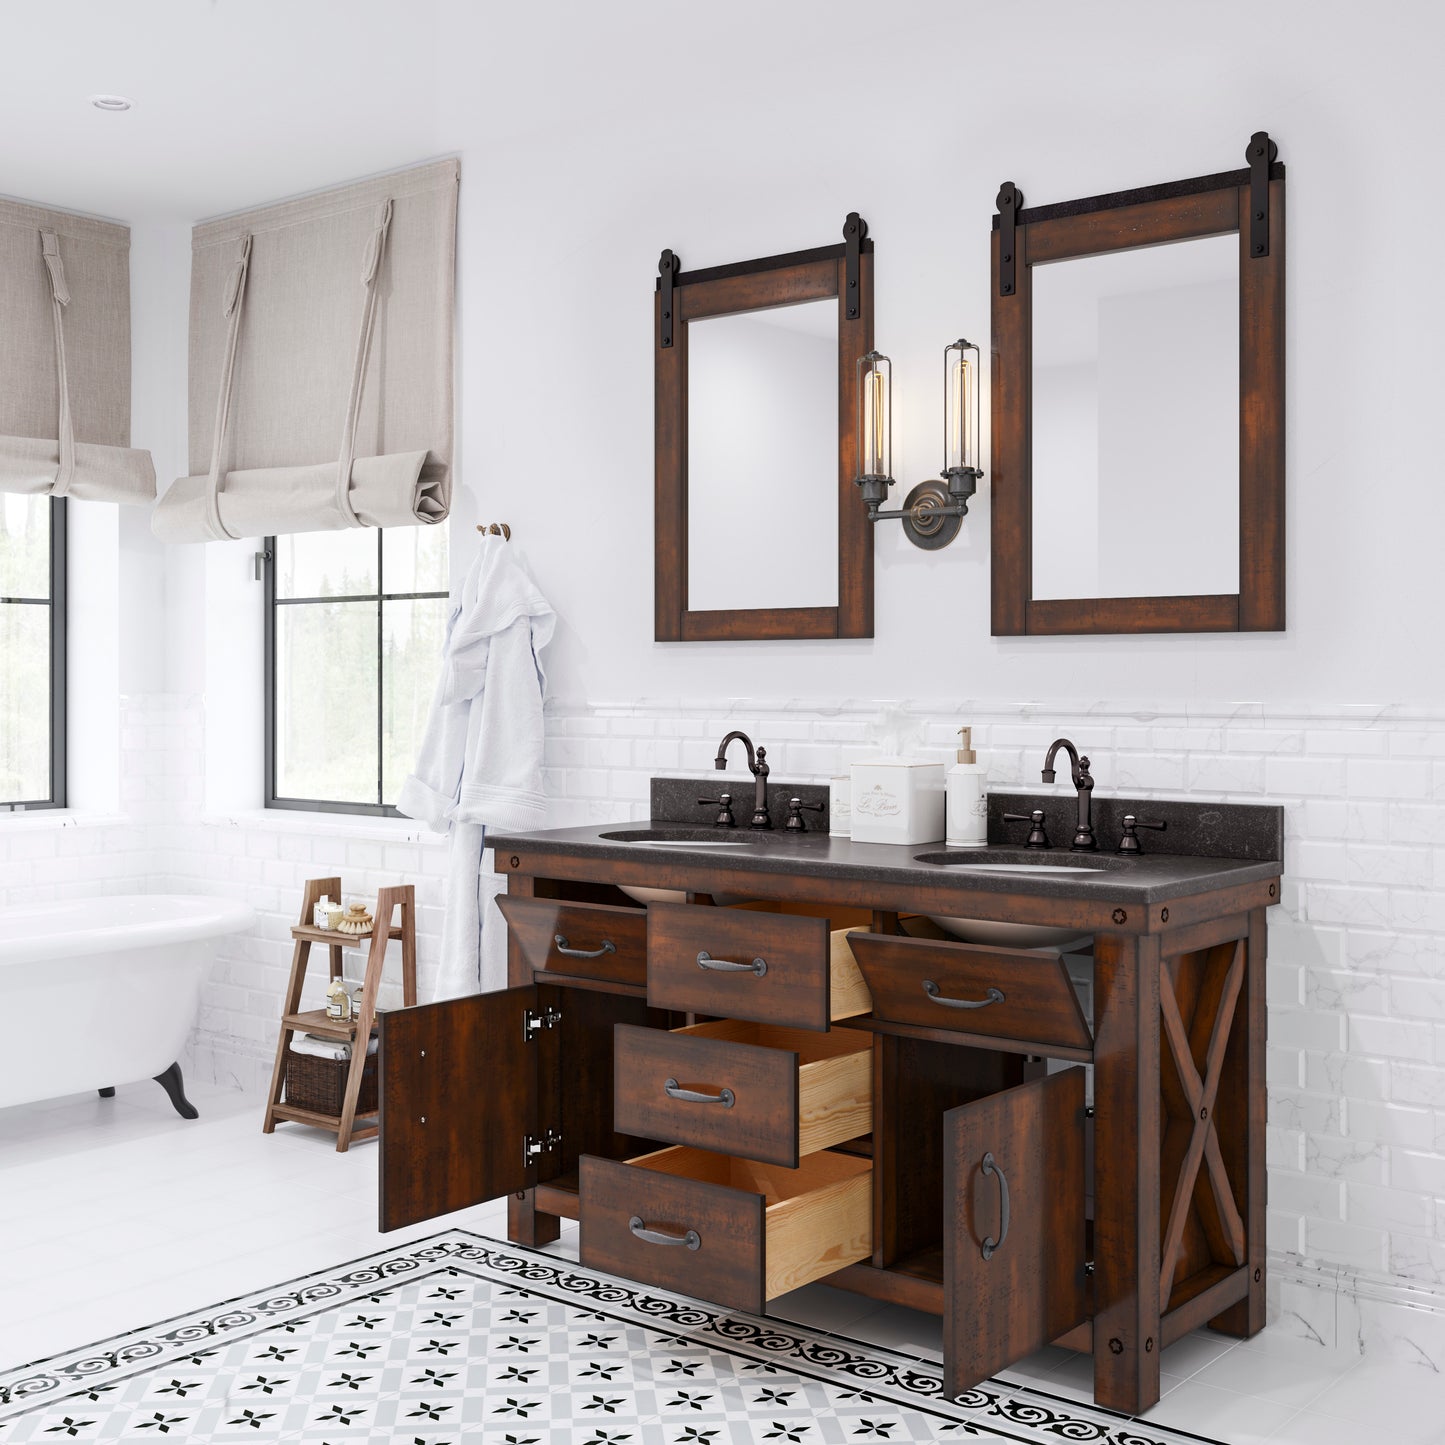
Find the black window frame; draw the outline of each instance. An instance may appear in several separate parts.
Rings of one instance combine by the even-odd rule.
[[[448,591],[386,593],[385,588],[383,529],[376,528],[376,592],[305,598],[278,598],[276,594],[276,537],[270,535],[263,540],[262,560],[264,592],[264,806],[269,809],[387,817],[403,817],[394,806],[381,801],[384,789],[385,690],[384,685],[384,621],[386,603],[448,598]],[[282,797],[277,794],[276,755],[277,691],[276,664],[276,616],[278,607],[330,604],[338,602],[372,602],[376,603],[377,675],[377,803],[367,803]]]
[[[68,500],[51,497],[50,502],[50,561],[49,594],[45,599],[0,597],[0,605],[45,606],[50,610],[49,761],[49,795],[46,799],[0,800],[0,814],[62,809],[68,806],[67,751],[67,662],[66,658],[68,582],[67,570]]]

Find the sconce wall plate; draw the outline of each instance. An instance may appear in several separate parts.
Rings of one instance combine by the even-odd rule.
[[[928,550],[940,550],[955,539],[962,527],[963,513],[952,506],[952,499],[945,484],[937,479],[929,479],[915,485],[906,496],[901,523],[905,533],[916,546]]]

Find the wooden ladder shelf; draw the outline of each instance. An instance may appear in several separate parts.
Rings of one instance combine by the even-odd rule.
[[[358,1125],[357,1108],[369,1041],[376,1023],[376,1001],[389,941],[400,940],[402,949],[403,1001],[408,1008],[416,1004],[415,886],[403,885],[379,889],[371,934],[347,935],[312,926],[315,904],[323,897],[341,899],[340,878],[308,880],[297,926],[292,927],[293,959],[262,1132],[273,1133],[278,1121],[295,1122],[332,1131],[337,1135],[337,1152],[346,1152],[351,1142],[375,1137],[380,1129],[376,1115],[364,1116]],[[340,1115],[323,1114],[283,1102],[287,1054],[293,1036],[300,1031],[350,1041],[352,1050]],[[344,948],[369,945],[359,1014],[348,1022],[328,1018],[324,1009],[301,1011],[302,996],[313,943],[329,948],[329,979],[342,977]]]

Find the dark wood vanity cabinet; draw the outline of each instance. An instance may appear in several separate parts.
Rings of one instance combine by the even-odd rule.
[[[1278,887],[1258,877],[1157,905],[1119,907],[1109,895],[1074,905],[996,892],[967,902],[988,916],[1075,924],[1092,942],[1092,1018],[1080,1003],[1061,954],[902,935],[899,916],[969,910],[937,889],[771,871],[744,879],[701,857],[652,865],[546,849],[547,836],[502,840],[511,987],[500,992],[388,1013],[381,1024],[381,1218],[385,1230],[507,1195],[510,1238],[533,1246],[556,1238],[562,1217],[579,1219],[581,1264],[736,1308],[760,1312],[776,1296],[816,1279],[943,1317],[946,1388],[957,1393],[1054,1340],[1093,1352],[1098,1403],[1136,1413],[1157,1400],[1159,1351],[1199,1324],[1248,1335],[1264,1325],[1264,911]],[[683,901],[633,905],[614,883],[675,887]],[[712,889],[738,896],[743,882],[755,903],[713,906]]]

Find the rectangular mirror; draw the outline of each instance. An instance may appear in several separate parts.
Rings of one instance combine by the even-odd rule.
[[[1075,259],[1035,268],[1032,374],[1032,595],[1041,599],[1238,593],[1239,587],[1238,351],[1238,239],[1226,236]]]
[[[696,612],[837,606],[838,598],[837,437],[838,427],[838,307],[835,299],[825,299],[765,310],[712,317],[688,324],[688,609]],[[787,566],[740,565],[740,560],[758,556],[761,535],[790,539]]]
[[[655,637],[660,641],[801,639],[872,636],[872,529],[853,483],[856,365],[872,346],[872,246],[860,217],[848,216],[844,244],[685,273],[671,251],[663,252],[656,302]]]
[[[1284,627],[1283,519],[1284,501],[1283,357],[1284,167],[1266,163],[1259,173],[1248,170],[1014,213],[997,219],[993,251],[993,634],[1278,630]]]

